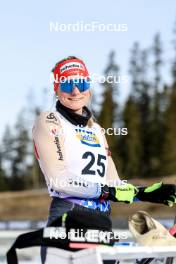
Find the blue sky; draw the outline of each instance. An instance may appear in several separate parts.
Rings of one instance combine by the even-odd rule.
[[[0,103],[1,121],[0,136],[6,124],[13,124],[20,109],[27,104],[26,96],[31,90],[35,92],[36,102],[41,103],[42,99],[41,92],[44,87],[50,88],[50,95],[45,106],[46,108],[52,105],[53,88],[50,82],[50,71],[56,62],[66,56],[71,55],[75,55],[84,59],[90,72],[102,74],[107,61],[107,57],[111,49],[116,51],[116,59],[121,68],[121,74],[127,74],[129,55],[129,51],[135,41],[139,41],[143,48],[150,46],[156,31],[161,33],[164,49],[164,56],[166,60],[166,68],[172,58],[172,48],[171,44],[173,24],[176,19],[176,2],[173,0],[166,1],[152,0],[135,0],[131,1],[123,0],[96,1],[90,0],[86,2],[81,0],[69,1],[58,1],[54,0],[48,1],[24,1],[20,0],[12,1],[1,1],[0,18],[0,34],[1,42],[0,56],[1,90]],[[87,23],[91,23],[91,21],[97,21],[104,24],[112,23],[119,24],[127,24],[128,28],[128,32],[50,32],[49,27],[49,22],[67,23],[76,23],[80,21]],[[128,92],[128,87],[123,85],[120,89],[121,97],[125,97]],[[164,76],[165,80],[169,79],[169,71],[165,69]],[[98,85],[95,89],[101,89]]]

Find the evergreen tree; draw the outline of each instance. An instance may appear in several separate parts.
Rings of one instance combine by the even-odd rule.
[[[150,145],[151,141],[150,134],[150,103],[151,105],[150,90],[151,85],[148,79],[148,52],[147,50],[143,50],[142,52],[141,50],[140,63],[141,67],[140,65],[141,70],[140,75],[139,89],[138,94],[138,102],[140,114],[141,123],[140,129],[142,154],[141,155],[141,176],[143,177],[147,177],[151,176],[150,171]]]
[[[104,92],[103,93],[103,99],[100,112],[99,111],[98,118],[97,118],[99,123],[105,130],[109,128],[114,128],[117,124],[117,109],[118,105],[117,101],[118,79],[119,66],[115,63],[115,53],[111,52],[109,56],[109,61],[104,73],[106,79],[105,83],[103,83]],[[113,134],[114,135],[110,135],[106,134],[106,136],[108,143],[113,155],[114,161],[117,166],[117,158],[118,152],[116,147],[117,145],[117,135]],[[108,76],[112,76],[112,77],[111,83],[107,80]]]
[[[170,102],[165,113],[165,124],[164,128],[165,136],[164,144],[162,154],[162,161],[161,174],[166,176],[176,174],[176,126],[176,87],[173,87],[173,89],[170,95]]]
[[[3,191],[8,190],[8,185],[7,180],[4,169],[3,170],[2,163],[2,154],[0,151],[0,191]]]
[[[2,154],[1,161],[3,165],[5,172],[6,176],[7,174],[8,179],[12,176],[12,172],[11,167],[12,161],[14,157],[13,142],[13,135],[11,131],[11,128],[7,125],[5,128],[5,130],[2,139],[3,145],[2,143],[2,148],[1,152]]]
[[[113,127],[114,123],[115,125],[116,117],[117,112],[116,114],[118,104],[117,103],[117,96],[118,85],[116,81],[117,81],[119,68],[115,62],[115,52],[111,52],[109,56],[109,61],[107,66],[104,72],[104,77],[105,75],[106,80],[103,84],[104,91],[102,95],[103,95],[103,101],[102,103],[100,112],[98,116],[98,119],[102,126],[102,127],[106,128]],[[111,83],[107,81],[108,76],[112,76],[112,81]]]
[[[154,72],[154,93],[155,95],[159,91],[161,83],[161,74],[162,58],[162,49],[161,38],[159,33],[157,33],[154,38],[154,43],[152,48],[152,52],[154,55],[154,66],[153,64]]]
[[[158,176],[160,172],[161,160],[161,152],[164,133],[163,135],[164,128],[163,130],[163,112],[161,103],[162,103],[164,98],[165,92],[161,90],[161,84],[162,78],[161,80],[162,52],[162,48],[161,44],[160,35],[158,34],[157,33],[154,39],[154,44],[152,48],[152,52],[154,56],[153,71],[154,69],[154,79],[152,87],[153,89],[152,93],[151,106],[151,112],[150,133],[150,137],[151,141],[150,148],[150,172],[152,176]]]
[[[139,97],[140,89],[141,71],[141,66],[140,62],[141,52],[140,47],[138,42],[135,42],[133,45],[131,52],[130,65],[129,74],[130,72],[131,80],[131,91],[133,95],[134,98],[138,99]]]
[[[35,157],[34,153],[32,137],[32,128],[34,121],[36,117],[40,112],[40,108],[35,105],[34,100],[34,94],[32,90],[30,90],[30,94],[28,96],[28,102],[27,107],[23,108],[19,114],[15,127],[13,129],[8,126],[6,126],[2,141],[4,142],[1,149],[0,158],[0,190],[8,189],[12,191],[32,188],[36,189],[44,186],[44,177],[40,175],[42,175],[38,162]],[[42,102],[45,102],[46,90],[45,88],[43,91],[43,98]]]
[[[150,143],[150,135],[149,131],[150,117],[150,83],[148,80],[148,50],[141,50],[138,43],[134,43],[133,47],[131,51],[130,67],[131,85],[131,93],[133,100],[130,97],[129,101],[125,107],[125,111],[128,115],[129,107],[132,107],[133,111],[137,113],[132,117],[130,118],[134,118],[134,125],[130,125],[129,120],[127,126],[129,126],[128,131],[132,136],[136,135],[137,136],[136,140],[132,141],[132,137],[127,139],[126,145],[129,145],[128,149],[138,149],[140,150],[136,153],[135,160],[135,164],[140,164],[140,172],[136,173],[142,177],[149,177],[150,151],[149,147]],[[127,155],[125,156],[124,164],[126,164]],[[134,141],[137,144],[134,147]],[[133,121],[129,119],[132,124]]]
[[[27,184],[29,180],[29,175],[27,174],[28,160],[28,148],[29,140],[28,131],[26,127],[25,121],[23,117],[23,112],[22,110],[18,118],[15,128],[16,129],[14,138],[13,139],[13,148],[14,156],[12,160],[11,167],[12,172],[11,179],[11,189],[14,190],[21,190],[25,188],[27,188]]]
[[[175,22],[173,32],[173,44],[174,52],[174,56],[173,56],[174,58],[172,62],[172,66],[171,71],[173,82],[173,88],[176,88],[176,84],[175,86],[176,82],[176,20]]]
[[[118,148],[120,150],[120,154],[122,162],[122,174],[126,179],[138,177],[142,176],[141,166],[142,160],[141,161],[143,148],[142,141],[142,134],[141,136],[142,130],[141,128],[142,124],[141,102],[142,94],[141,90],[142,84],[142,79],[141,56],[141,51],[139,43],[135,42],[132,48],[131,52],[130,63],[130,67],[129,71],[131,79],[131,91],[129,97],[124,106],[123,113],[122,111],[123,126],[128,129],[128,134],[124,136],[121,136],[119,141]]]
[[[122,173],[125,178],[126,179],[140,177],[141,175],[141,170],[140,172],[141,166],[140,167],[141,161],[141,145],[140,124],[140,116],[139,107],[137,103],[135,101],[133,96],[129,96],[124,108],[123,112],[124,128],[125,126],[128,130],[128,134],[124,136],[121,136],[121,154],[124,162],[123,163]]]

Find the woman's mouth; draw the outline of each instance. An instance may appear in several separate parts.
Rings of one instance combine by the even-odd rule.
[[[81,98],[68,98],[69,100],[77,102],[75,101],[79,101],[83,99]]]

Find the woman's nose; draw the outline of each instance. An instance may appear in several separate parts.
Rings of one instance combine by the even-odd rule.
[[[77,86],[74,86],[71,94],[73,95],[77,95],[81,93],[80,92]]]

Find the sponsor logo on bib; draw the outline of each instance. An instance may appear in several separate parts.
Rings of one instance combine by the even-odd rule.
[[[75,129],[76,133],[76,137],[79,139],[82,144],[85,144],[92,147],[101,147],[99,140],[95,133],[91,132],[92,131],[87,131],[83,129],[82,129],[78,128],[80,129]]]

